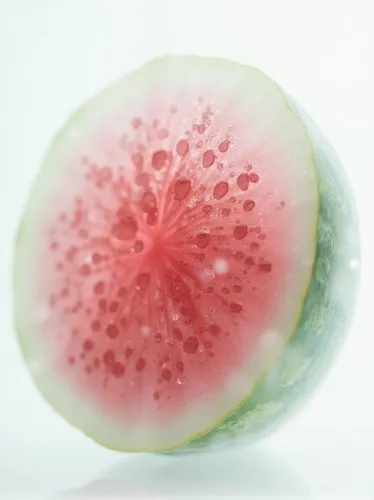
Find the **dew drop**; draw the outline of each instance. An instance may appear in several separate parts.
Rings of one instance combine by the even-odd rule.
[[[144,163],[144,159],[142,155],[139,153],[134,153],[132,156],[132,161],[135,167],[139,169],[141,169],[142,168]]]
[[[148,213],[146,222],[147,222],[148,225],[153,226],[157,223],[158,217],[157,213],[157,209],[154,209]]]
[[[124,365],[121,363],[117,361],[113,363],[111,367],[111,371],[112,375],[118,378],[122,377],[125,371]]]
[[[179,141],[178,142],[176,148],[177,154],[182,157],[187,155],[189,151],[189,144],[187,140],[183,139]]]
[[[162,140],[167,138],[169,134],[168,130],[164,128],[162,129],[160,129],[158,133],[158,138]]]
[[[228,152],[227,151],[229,147],[230,143],[231,142],[227,139],[220,143],[218,147],[219,151],[223,153],[226,152]]]
[[[220,331],[221,330],[219,326],[215,324],[213,324],[209,326],[209,330],[212,335],[216,337],[219,335]]]
[[[205,124],[198,124],[197,127],[197,131],[199,134],[203,134],[205,131]]]
[[[196,236],[195,241],[195,243],[198,248],[202,249],[206,248],[209,244],[210,240],[210,235],[207,233],[200,233]]]
[[[154,212],[154,211],[156,207],[156,197],[154,193],[150,191],[145,191],[140,202],[140,206],[141,210],[147,213],[149,213]]]
[[[233,302],[230,304],[230,308],[231,312],[236,313],[240,313],[242,310],[242,305],[238,303]]]
[[[137,240],[134,245],[134,251],[137,253],[141,253],[144,248],[144,244],[142,240]]]
[[[178,360],[176,364],[176,368],[178,372],[182,374],[184,371],[184,365],[183,361],[179,360]]]
[[[169,381],[171,378],[172,374],[170,370],[166,368],[163,368],[161,372],[161,376],[164,380]]]
[[[251,211],[253,210],[255,206],[255,202],[252,200],[245,200],[243,204],[243,207],[244,211]]]
[[[152,166],[155,170],[159,170],[163,168],[166,164],[166,162],[168,158],[168,153],[164,150],[159,150],[155,152],[154,152],[152,156]]]
[[[184,200],[189,194],[191,190],[191,181],[188,179],[180,179],[175,182],[174,189],[174,198],[179,201]]]
[[[249,183],[250,178],[248,174],[244,173],[243,173],[239,175],[237,179],[237,184],[239,188],[243,191],[245,191],[248,189]]]
[[[188,338],[187,338],[183,345],[183,349],[185,353],[192,354],[196,352],[198,348],[199,343],[197,337],[193,336],[192,336]]]
[[[136,180],[135,181],[137,185],[145,187],[148,185],[149,179],[149,175],[145,173],[140,173],[136,176]]]
[[[213,151],[211,150],[206,150],[203,154],[202,160],[203,166],[204,168],[208,168],[214,164],[216,157]]]
[[[137,282],[137,286],[139,290],[143,291],[147,290],[148,287],[150,283],[150,277],[149,273],[143,273],[139,275],[138,276],[136,282]]]
[[[237,240],[241,240],[245,238],[247,236],[248,232],[248,226],[246,225],[237,225],[234,227],[233,234],[234,238]]]
[[[172,330],[173,337],[177,340],[180,341],[184,340],[180,329],[176,327],[175,326]]]
[[[136,369],[137,371],[141,371],[145,368],[146,364],[146,363],[145,359],[140,357],[137,361],[136,364]]]
[[[113,350],[108,350],[104,353],[103,358],[103,360],[105,364],[109,364],[113,362],[115,358],[115,355]]]
[[[213,191],[213,197],[217,200],[219,200],[223,198],[227,193],[229,188],[229,184],[225,181],[223,181],[216,184]]]
[[[252,267],[255,263],[253,258],[252,257],[248,257],[245,261],[245,265],[248,267]]]
[[[117,223],[113,225],[112,232],[113,236],[119,240],[124,241],[133,239],[137,232],[138,226],[136,220],[131,216],[127,216],[123,219],[122,219]]]

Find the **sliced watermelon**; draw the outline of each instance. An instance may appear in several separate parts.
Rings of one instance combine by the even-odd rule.
[[[15,261],[15,314],[19,341],[32,376],[48,402],[71,423],[103,445],[120,450],[170,450],[189,443],[201,446],[239,436],[257,437],[269,430],[314,389],[334,358],[352,316],[359,264],[357,224],[353,198],[341,167],[303,111],[274,82],[258,70],[224,60],[175,55],[152,61],[100,94],[75,113],[54,141],[30,196],[17,239]]]

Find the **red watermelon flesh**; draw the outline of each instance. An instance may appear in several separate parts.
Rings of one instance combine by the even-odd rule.
[[[68,200],[51,199],[41,237],[42,244],[38,265],[42,272],[39,288],[40,299],[52,313],[43,326],[42,334],[55,352],[61,371],[68,371],[80,391],[93,394],[120,419],[139,417],[142,412],[155,413],[157,419],[168,420],[188,402],[213,397],[234,370],[248,362],[262,332],[273,324],[279,303],[273,299],[285,288],[293,256],[289,251],[294,221],[285,201],[292,194],[276,168],[277,157],[268,156],[259,166],[253,153],[250,158],[245,154],[246,138],[229,131],[232,117],[216,118],[214,110],[202,100],[199,113],[178,135],[180,116],[189,116],[188,110],[180,109],[172,100],[166,110],[156,110],[148,116],[130,116],[128,133],[120,138],[105,126],[87,140],[87,147],[79,146],[64,168],[70,185]]]
[[[315,223],[317,200],[314,176],[307,165],[309,150],[298,145],[303,132],[266,88],[250,98],[246,107],[235,101],[235,85],[230,90],[212,90],[208,77],[188,85],[181,80],[177,86],[162,77],[147,81],[122,100],[120,91],[88,110],[82,121],[73,121],[55,144],[54,165],[35,205],[38,217],[33,229],[33,248],[29,255],[33,278],[30,285],[35,306],[33,316],[43,361],[75,395],[120,426],[152,423],[152,432],[177,422],[193,408],[215,408],[203,421],[212,426],[249,394],[255,380],[285,342],[290,329],[295,327],[310,276],[315,250]]]

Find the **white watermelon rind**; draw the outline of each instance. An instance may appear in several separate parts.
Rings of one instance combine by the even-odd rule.
[[[194,449],[235,439],[239,434],[254,438],[269,429],[285,415],[313,389],[328,367],[347,329],[348,320],[335,337],[331,340],[326,332],[335,318],[333,311],[335,307],[343,314],[350,314],[349,304],[353,305],[358,274],[349,267],[350,260],[358,258],[358,243],[357,220],[352,197],[341,167],[336,159],[332,161],[321,144],[325,144],[324,139],[312,135],[310,124],[306,122],[305,114],[295,110],[293,103],[279,88],[292,113],[296,113],[304,125],[314,151],[314,160],[320,193],[320,210],[318,216],[318,238],[316,258],[310,283],[305,298],[300,297],[300,320],[295,317],[295,328],[290,333],[288,344],[279,361],[258,380],[249,396],[220,423],[216,423],[213,429],[202,429],[201,436],[193,435],[185,444],[191,443],[188,449]],[[16,244],[15,273],[15,321],[22,352],[27,362],[35,358],[34,345],[28,341],[27,325],[23,323],[22,312],[17,307],[17,288],[24,286],[22,269],[17,258],[17,249],[23,248],[23,228],[27,221],[26,215],[20,226]],[[38,199],[39,180],[53,174],[50,167],[68,128],[74,128],[90,108],[92,102],[87,102],[70,120],[54,141],[30,198],[30,203]],[[79,423],[73,414],[63,405],[54,404],[49,394],[50,388],[44,374],[38,377],[33,373],[36,384],[52,406],[75,426],[90,436],[82,417]],[[332,288],[336,275],[350,291],[337,305]],[[122,451],[167,451],[163,449],[132,450],[104,442],[91,435],[93,439],[98,440],[102,445]],[[225,60],[209,59],[209,63],[237,64]],[[165,59],[161,58],[148,64],[150,70]],[[128,85],[129,78],[136,85],[136,72],[126,79]],[[343,230],[343,226],[349,227],[349,242]],[[343,241],[346,246],[344,252],[340,252]],[[181,447],[184,443],[177,443],[173,448]],[[348,209],[343,215],[343,205]],[[102,94],[109,95],[110,89]]]

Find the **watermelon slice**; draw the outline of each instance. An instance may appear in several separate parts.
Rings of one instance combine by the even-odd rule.
[[[347,331],[355,301],[359,261],[357,219],[350,188],[338,160],[305,112],[273,81],[257,69],[224,60],[191,56],[174,56],[153,60],[100,94],[75,113],[54,141],[30,196],[18,234],[15,253],[15,316],[19,341],[32,377],[48,402],[71,423],[98,442],[113,449],[135,451],[165,450],[233,441],[237,437],[257,438],[270,430],[311,393],[330,366]]]

